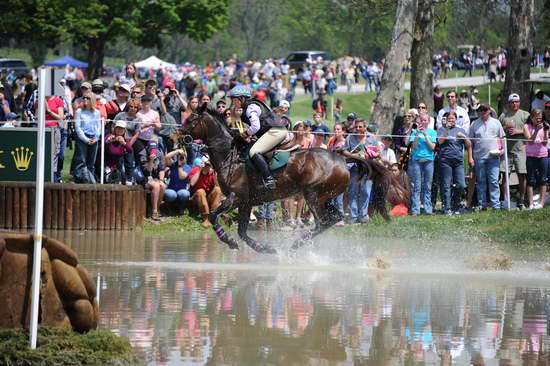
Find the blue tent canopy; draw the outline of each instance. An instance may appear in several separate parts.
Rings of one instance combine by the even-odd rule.
[[[44,63],[45,66],[56,66],[63,67],[67,65],[74,67],[86,68],[88,65],[87,63],[77,60],[67,55],[60,58],[50,61]]]

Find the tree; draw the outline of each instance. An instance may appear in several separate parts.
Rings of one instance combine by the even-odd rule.
[[[411,80],[410,107],[416,107],[420,102],[424,102],[427,106],[427,111],[433,110],[433,99],[432,95],[433,79],[432,65],[433,53],[433,49],[432,44],[434,28],[433,18],[435,5],[433,0],[418,0],[418,7],[414,29],[411,53],[411,63],[412,67]]]
[[[399,114],[404,103],[403,99],[404,91],[404,79],[405,71],[404,66],[410,53],[413,29],[416,14],[417,4],[417,0],[398,0],[396,15],[396,20],[394,26],[390,48],[385,60],[380,91],[376,99],[376,106],[372,118],[373,122],[379,125],[381,133],[390,133],[393,127],[394,121]]]
[[[530,110],[530,102],[529,85],[520,82],[530,78],[531,60],[533,51],[534,17],[535,4],[533,0],[511,0],[510,5],[509,42],[508,43],[507,66],[505,82],[501,94],[499,109],[501,111],[504,102],[509,94],[514,92],[520,94],[521,98],[522,108],[526,110]]]

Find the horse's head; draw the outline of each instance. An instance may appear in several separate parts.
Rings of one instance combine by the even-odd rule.
[[[212,121],[212,117],[206,113],[207,108],[207,104],[204,103],[194,112],[188,117],[181,127],[180,132],[183,138],[187,143],[191,142],[196,139],[206,140],[208,136],[208,126]]]

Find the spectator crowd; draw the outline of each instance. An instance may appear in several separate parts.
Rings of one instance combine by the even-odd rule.
[[[316,147],[325,148],[348,157],[360,157],[378,161],[395,175],[393,182],[411,194],[400,202],[392,202],[394,215],[433,215],[437,210],[446,215],[464,213],[470,210],[499,209],[511,202],[504,177],[506,162],[517,175],[519,183],[515,201],[518,208],[536,209],[544,205],[548,173],[548,131],[550,120],[550,98],[537,89],[529,111],[519,110],[520,96],[514,92],[508,96],[506,109],[499,117],[489,105],[482,102],[476,89],[442,92],[437,86],[434,90],[434,110],[429,111],[425,102],[404,112],[404,120],[394,136],[379,136],[377,125],[369,124],[352,112],[342,121],[343,107],[340,99],[329,112],[323,95],[332,95],[339,83],[349,89],[363,76],[366,90],[378,90],[384,63],[367,62],[357,58],[343,58],[336,62],[313,60],[298,70],[276,60],[240,64],[234,60],[221,61],[201,67],[185,64],[175,70],[139,70],[131,63],[110,84],[103,80],[85,81],[80,70],[68,68],[65,79],[60,80],[64,95],[46,97],[46,125],[54,131],[55,180],[61,183],[66,147],[75,145],[70,171],[73,182],[93,184],[98,182],[145,186],[150,191],[152,218],[160,221],[162,203],[172,203],[178,211],[191,203],[202,216],[204,226],[210,226],[206,216],[220,204],[223,197],[210,163],[199,140],[185,146],[170,138],[181,124],[201,105],[206,103],[223,115],[232,127],[239,126],[242,110],[230,110],[226,97],[228,91],[241,83],[254,90],[254,97],[266,102],[275,112],[284,116],[298,144],[305,149]],[[0,90],[0,122],[2,128],[36,126],[38,95],[32,74],[19,79],[3,79]],[[374,200],[371,180],[359,179],[359,168],[349,163],[352,180],[348,191],[335,199],[336,206],[347,219],[337,224],[362,223],[369,221],[369,203]],[[291,228],[307,224],[312,220],[302,197],[294,197],[281,203],[285,224]],[[288,115],[299,81],[312,98],[312,120],[290,122]],[[274,204],[265,204],[257,212],[258,228],[272,227]],[[335,121],[332,131],[324,122],[330,119]]]

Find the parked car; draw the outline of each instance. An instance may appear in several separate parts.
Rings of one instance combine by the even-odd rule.
[[[289,64],[290,68],[298,70],[306,64],[319,59],[320,57],[324,61],[330,60],[330,59],[327,53],[323,51],[295,51],[290,54],[286,59],[287,63]]]
[[[0,58],[0,75],[7,75],[10,71],[14,70],[17,76],[22,76],[28,73],[29,70],[26,64],[23,60],[19,59],[4,58]]]

